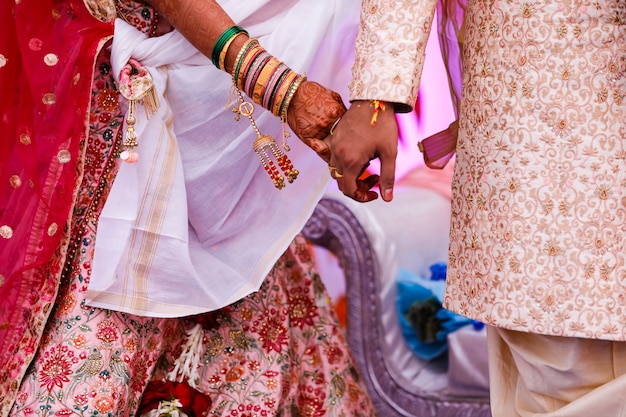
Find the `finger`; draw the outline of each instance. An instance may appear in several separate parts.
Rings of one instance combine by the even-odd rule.
[[[382,155],[380,157],[381,166],[380,173],[379,185],[381,193],[383,200],[388,202],[393,199],[393,192],[395,180],[395,164],[396,160],[395,155],[391,157],[387,157]]]
[[[373,174],[363,179],[358,180],[359,186],[359,188],[366,189],[364,190],[369,190],[373,188],[374,186],[378,184],[379,180],[379,175]]]
[[[357,180],[357,189],[353,197],[356,201],[363,202],[368,202],[374,200],[378,198],[378,193],[370,190],[378,183],[379,175],[374,174],[366,177],[366,178]]]
[[[368,161],[363,167],[359,174],[359,177],[361,177],[366,171],[369,168],[370,164],[371,161]],[[374,173],[373,175],[375,175]]]
[[[378,198],[378,194],[376,192],[358,188],[355,192],[355,193],[350,197],[359,202],[363,202],[363,203],[375,200]]]
[[[370,176],[365,179],[360,179],[350,180],[345,174],[343,177],[338,179],[338,185],[343,194],[359,202],[366,202],[374,200],[378,198],[378,193],[370,190],[378,183],[378,175]]]
[[[342,181],[339,183],[341,191],[348,197],[353,198],[358,188],[357,182],[361,173],[360,165],[355,165],[354,162],[350,163],[343,158],[345,150],[342,148],[338,148],[337,157],[337,170],[342,176]]]
[[[330,149],[327,143],[323,140],[312,138],[308,138],[304,140],[306,144],[316,152],[326,163],[330,163]]]

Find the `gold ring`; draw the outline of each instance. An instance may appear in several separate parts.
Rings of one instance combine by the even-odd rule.
[[[330,129],[330,135],[334,135],[333,134],[334,129],[335,129],[342,118],[343,117],[339,117],[333,124]]]
[[[334,175],[336,179],[338,178],[342,178],[343,176],[343,174],[338,173],[340,172],[335,171]]]
[[[336,167],[330,166],[329,164],[328,168],[330,172],[336,171]]]

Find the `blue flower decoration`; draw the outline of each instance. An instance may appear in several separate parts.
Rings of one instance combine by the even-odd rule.
[[[430,281],[418,276],[404,269],[400,269],[397,278],[397,287],[398,291],[397,302],[398,315],[403,335],[409,347],[421,359],[430,360],[440,356],[448,350],[447,339],[448,334],[466,325],[478,323],[472,320],[443,308],[441,302],[443,298],[445,285],[446,263],[437,263],[430,267],[432,275]]]

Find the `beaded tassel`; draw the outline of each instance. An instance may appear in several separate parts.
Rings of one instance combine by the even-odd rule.
[[[127,99],[129,104],[128,113],[126,120],[127,126],[124,143],[124,151],[120,153],[120,158],[124,161],[130,163],[136,163],[139,159],[139,155],[135,149],[138,145],[138,141],[137,134],[134,127],[136,122],[135,112],[135,108],[138,103],[142,103],[148,119],[155,114],[159,107],[159,102],[152,78],[147,70],[137,61],[131,58],[128,64],[123,67],[120,74],[120,83],[119,88],[121,95]]]
[[[135,149],[138,145],[137,136],[134,127],[136,120],[134,114],[135,100],[129,100],[128,115],[126,119],[127,126],[124,143],[123,144],[125,150],[121,152],[120,157],[123,161],[130,163],[134,163],[138,161],[139,156]]]
[[[285,179],[278,169],[279,168],[285,175],[290,184],[297,178],[299,171],[295,169],[291,161],[288,157],[280,148],[272,136],[262,134],[259,130],[252,116],[254,109],[254,105],[244,100],[242,93],[236,89],[240,104],[234,106],[232,111],[235,113],[235,119],[239,120],[241,115],[247,117],[256,133],[257,137],[253,145],[254,150],[257,154],[266,172],[267,172],[277,189],[281,189],[285,187]]]

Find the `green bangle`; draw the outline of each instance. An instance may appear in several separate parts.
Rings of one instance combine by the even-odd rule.
[[[219,68],[219,58],[222,51],[224,47],[228,42],[232,38],[240,33],[244,33],[248,35],[247,31],[239,26],[232,26],[224,31],[219,37],[216,42],[213,48],[212,53],[212,62],[215,66]]]

